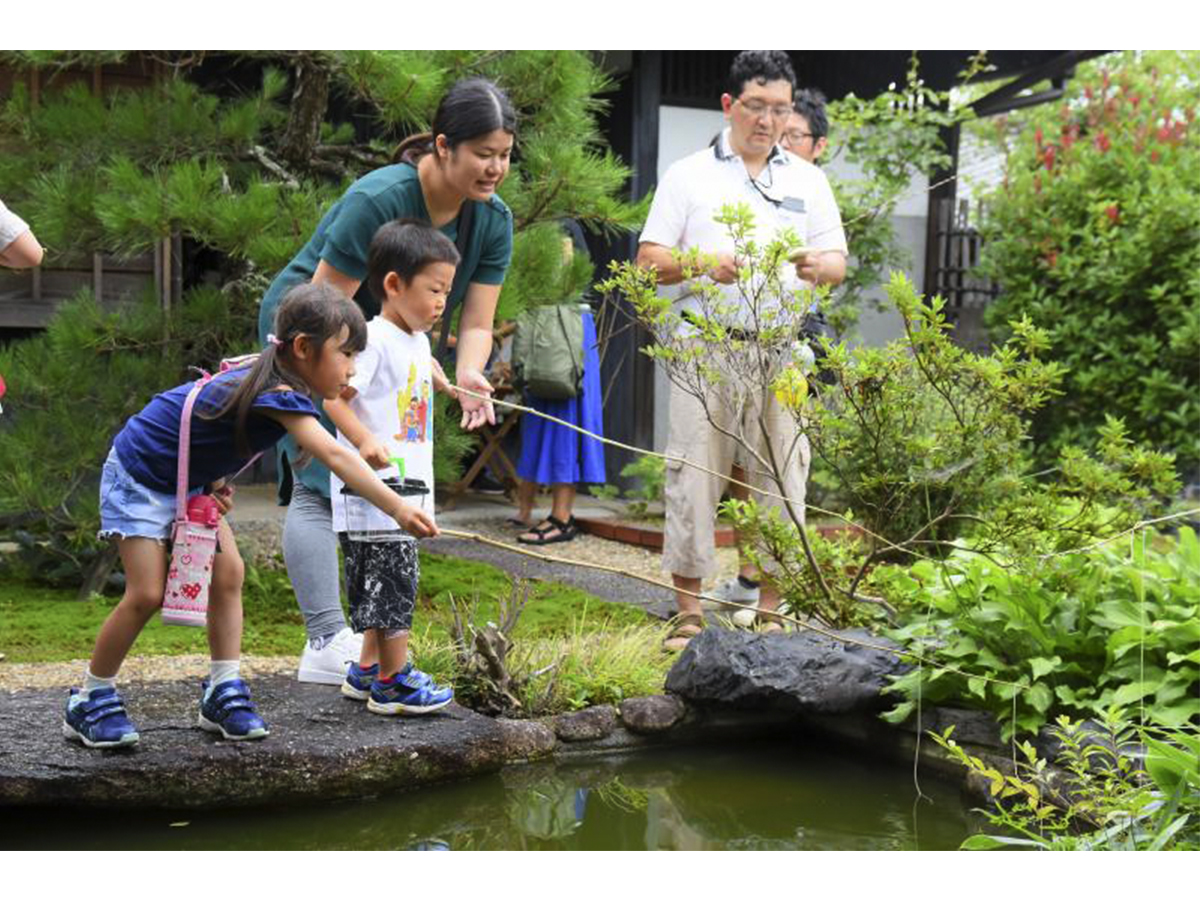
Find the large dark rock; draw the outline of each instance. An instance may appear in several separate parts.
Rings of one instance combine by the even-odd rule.
[[[807,631],[788,634],[764,634],[709,628],[691,641],[667,676],[666,689],[692,703],[733,705],[743,709],[778,709],[809,713],[838,713],[879,709],[887,703],[879,694],[890,682],[887,676],[904,672],[905,668],[894,654],[835,640]],[[879,646],[899,646],[859,629],[838,633]]]
[[[345,700],[334,687],[298,684],[293,677],[280,675],[254,678],[251,686],[259,709],[272,731],[263,741],[230,742],[197,729],[198,686],[190,682],[129,683],[121,690],[142,739],[129,750],[90,750],[63,739],[60,727],[67,690],[59,689],[0,694],[0,807],[28,805],[80,805],[104,807],[184,807],[243,806],[356,797],[414,788],[427,783],[498,770],[506,761],[506,744],[497,721],[454,705],[424,717],[386,717],[369,713],[363,704]]]

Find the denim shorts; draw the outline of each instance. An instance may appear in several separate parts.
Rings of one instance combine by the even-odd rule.
[[[134,479],[121,463],[114,447],[110,451],[103,467],[100,489],[100,528],[98,539],[143,537],[165,542],[169,541],[176,510],[175,495],[162,493],[147,487]],[[196,488],[188,496],[199,494],[204,488]]]

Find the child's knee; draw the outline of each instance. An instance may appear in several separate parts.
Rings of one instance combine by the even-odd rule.
[[[143,618],[148,618],[160,609],[164,599],[163,588],[152,589],[143,587],[127,586],[125,593],[122,600],[122,604],[136,613]]]
[[[231,552],[223,547],[221,553],[217,554],[214,564],[212,590],[225,593],[234,592],[240,594],[245,578],[245,564],[236,549]]]

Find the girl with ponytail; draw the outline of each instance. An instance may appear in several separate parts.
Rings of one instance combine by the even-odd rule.
[[[348,485],[416,537],[433,536],[437,531],[430,517],[385,486],[357,454],[337,443],[319,424],[315,400],[336,398],[353,375],[353,357],[366,345],[366,327],[361,311],[331,286],[309,284],[294,288],[279,308],[274,329],[263,352],[253,361],[218,375],[200,388],[190,422],[187,486],[189,494],[211,492],[224,513],[230,508],[230,492],[222,482],[255,455],[289,435],[301,450],[337,473]],[[90,747],[125,747],[139,740],[115,686],[117,671],[138,635],[162,604],[169,560],[167,543],[176,509],[175,496],[182,413],[193,384],[184,384],[156,396],[117,434],[103,469],[100,493],[101,538],[115,539],[127,578],[124,596],[100,629],[82,688],[70,691],[63,727],[64,736]],[[239,674],[244,567],[228,523],[222,515],[209,595],[208,636],[212,664],[200,698],[199,726],[233,740],[259,739],[268,733]]]

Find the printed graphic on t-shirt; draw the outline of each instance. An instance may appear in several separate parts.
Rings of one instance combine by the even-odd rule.
[[[426,440],[426,429],[430,403],[430,382],[426,380],[417,385],[417,372],[416,363],[410,364],[408,380],[404,390],[399,393],[397,399],[397,407],[400,430],[393,437],[401,442],[421,443]]]

